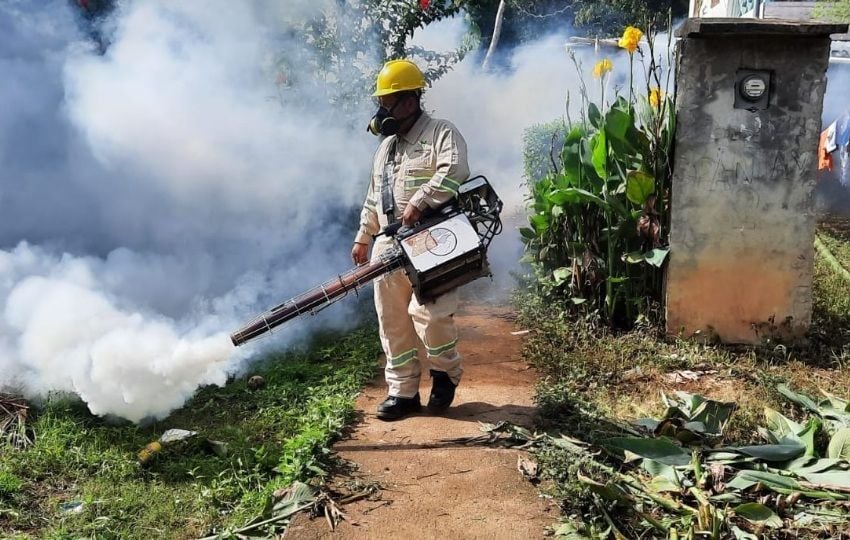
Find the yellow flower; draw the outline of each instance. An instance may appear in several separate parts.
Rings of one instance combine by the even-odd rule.
[[[652,87],[649,94],[648,99],[651,106],[655,108],[659,108],[662,100],[664,99],[665,95],[664,91],[656,87]]]
[[[626,49],[631,54],[637,49],[639,41],[643,35],[642,31],[636,27],[628,26],[624,32],[618,43],[619,47]]]
[[[593,70],[593,78],[600,78],[613,69],[613,64],[608,58],[604,58],[604,59],[596,63]]]

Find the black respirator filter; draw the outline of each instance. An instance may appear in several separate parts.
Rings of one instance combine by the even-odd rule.
[[[399,129],[399,122],[396,118],[392,116],[391,111],[381,107],[371,119],[366,130],[377,136],[379,135],[388,136],[397,134]]]

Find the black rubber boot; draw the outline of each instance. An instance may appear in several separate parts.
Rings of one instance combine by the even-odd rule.
[[[420,397],[418,393],[411,398],[406,398],[395,396],[389,396],[377,407],[377,418],[384,420],[395,420],[400,419],[412,413],[420,411],[421,407]]]
[[[452,382],[447,373],[440,371],[430,370],[432,381],[432,388],[427,408],[432,412],[442,412],[449,408],[454,398],[456,386]]]

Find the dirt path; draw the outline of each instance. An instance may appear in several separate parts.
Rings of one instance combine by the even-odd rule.
[[[522,362],[519,337],[510,334],[516,330],[511,312],[505,309],[467,305],[456,315],[461,333],[460,351],[464,356],[465,373],[452,408],[442,417],[429,416],[426,412],[395,422],[382,422],[374,416],[375,407],[384,399],[386,390],[382,377],[369,385],[358,399],[357,408],[365,414],[349,439],[338,442],[333,448],[343,458],[357,464],[356,479],[362,482],[379,482],[382,487],[379,500],[362,500],[342,507],[348,518],[332,533],[324,520],[299,516],[287,531],[286,538],[393,538],[524,539],[543,538],[545,528],[557,521],[557,510],[538,496],[536,489],[521,476],[517,469],[518,450],[440,443],[442,439],[482,435],[478,422],[496,423],[503,420],[528,427],[532,426],[535,410],[532,401],[535,374]],[[420,393],[426,402],[430,391],[430,377],[423,377]],[[335,483],[351,482],[353,478],[336,478]]]

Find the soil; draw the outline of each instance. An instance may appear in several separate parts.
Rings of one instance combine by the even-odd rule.
[[[333,450],[354,465],[354,471],[332,479],[330,485],[341,491],[357,486],[380,485],[377,495],[341,506],[346,517],[333,532],[324,518],[311,519],[300,514],[288,528],[286,537],[302,539],[337,538],[440,538],[487,539],[542,538],[558,517],[557,506],[539,496],[537,489],[518,472],[518,459],[526,454],[521,450],[481,445],[466,445],[449,439],[482,436],[479,422],[494,423],[504,421],[533,428],[536,412],[532,399],[535,374],[524,362],[521,355],[521,335],[512,335],[516,330],[513,313],[504,308],[465,305],[456,316],[460,333],[459,349],[464,358],[465,371],[452,408],[438,417],[425,412],[394,422],[384,422],[375,417],[375,409],[387,394],[382,376],[367,386],[356,402],[362,417],[348,437],[334,445]],[[431,381],[424,363],[420,394],[425,402],[430,392]]]

